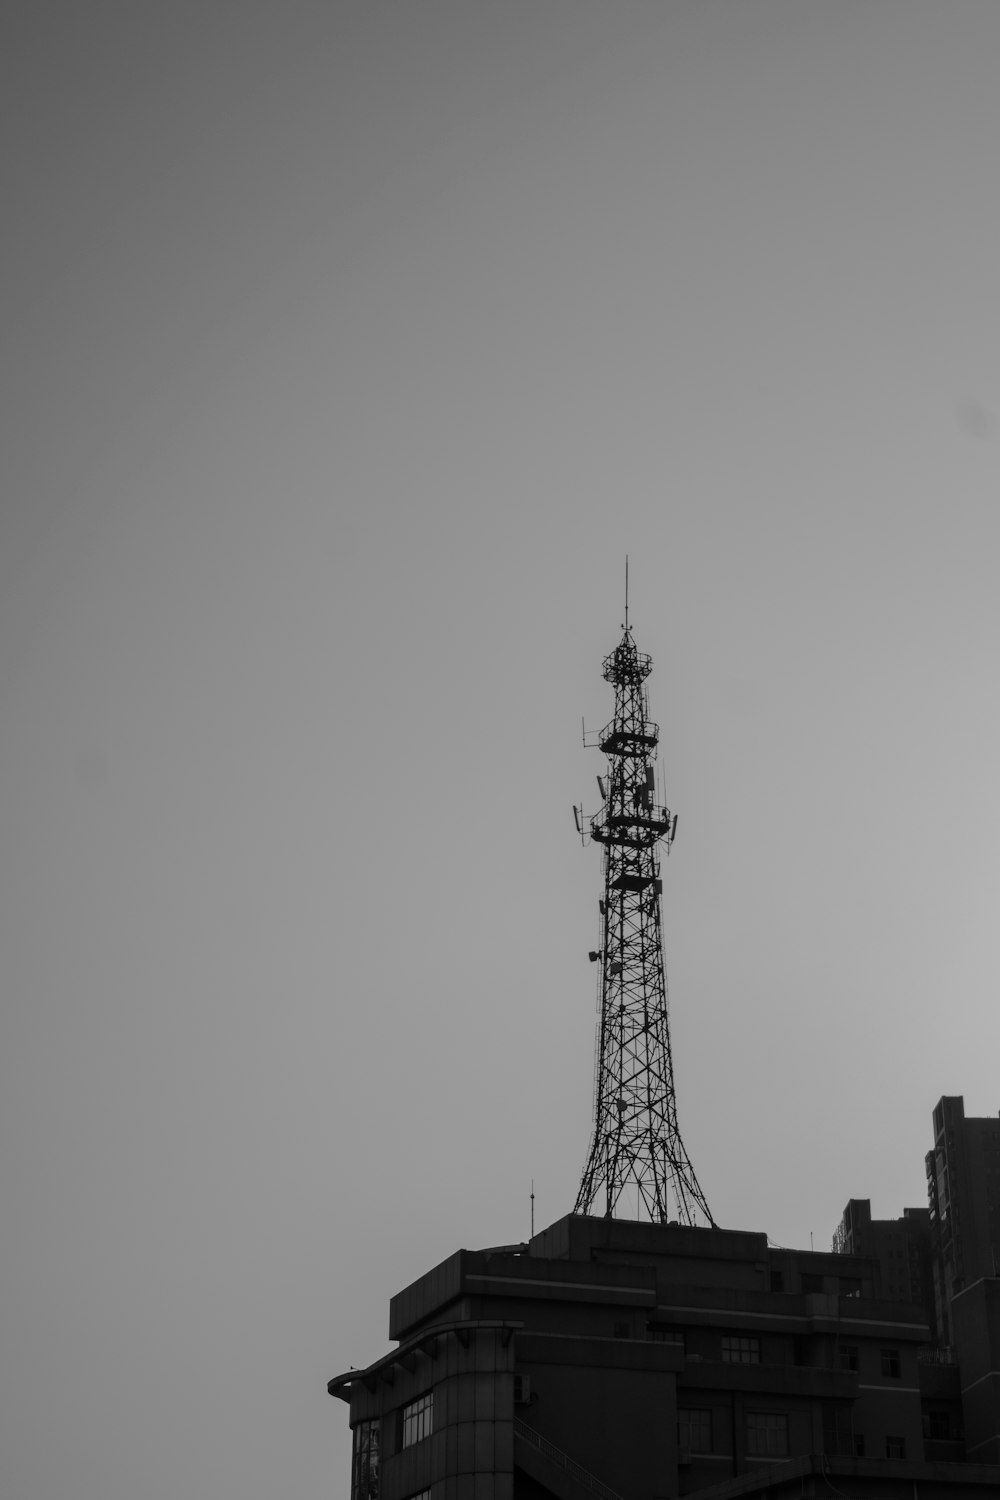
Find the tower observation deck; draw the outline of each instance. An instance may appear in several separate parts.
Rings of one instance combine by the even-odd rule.
[[[604,896],[600,902],[601,948],[589,956],[601,965],[594,1099],[594,1133],[573,1212],[615,1217],[620,1204],[657,1223],[673,1219],[685,1225],[715,1224],[679,1133],[674,1086],[662,937],[659,845],[673,843],[678,819],[656,795],[655,764],[659,730],[649,717],[645,682],[651,672],[651,658],[637,651],[626,617],[623,639],[603,663],[603,676],[615,689],[615,716],[589,744],[596,745],[607,759],[607,778],[597,778],[603,804],[597,815],[585,820],[581,809],[574,809],[581,834],[604,847]]]

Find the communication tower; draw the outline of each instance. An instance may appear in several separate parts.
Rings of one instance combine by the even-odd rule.
[[[603,663],[603,676],[615,689],[615,717],[594,738],[584,734],[585,746],[597,746],[608,760],[607,778],[597,777],[602,806],[596,815],[586,818],[581,807],[573,807],[579,833],[604,847],[604,895],[600,903],[602,946],[589,957],[602,965],[595,1077],[594,1134],[573,1212],[614,1217],[623,1193],[634,1188],[639,1214],[659,1223],[672,1218],[687,1225],[715,1224],[678,1130],[662,940],[659,844],[671,848],[678,820],[657,797],[655,772],[658,726],[649,719],[645,681],[652,668],[651,658],[637,651],[629,624],[626,580],[626,616],[622,641]]]

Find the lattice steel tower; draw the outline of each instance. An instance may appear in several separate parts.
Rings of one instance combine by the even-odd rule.
[[[687,1225],[714,1222],[682,1141],[677,1122],[662,941],[659,843],[672,844],[678,820],[656,798],[654,766],[659,727],[649,719],[645,681],[651,670],[651,658],[637,651],[629,625],[626,594],[626,621],[620,645],[603,662],[603,676],[615,689],[615,716],[596,739],[608,762],[608,779],[597,778],[604,806],[586,821],[581,808],[574,810],[579,831],[604,846],[604,897],[600,903],[602,944],[590,957],[602,965],[597,1045],[594,1135],[573,1212],[580,1214],[602,1213],[611,1218],[630,1184],[636,1190],[639,1215],[661,1222],[672,1218]]]

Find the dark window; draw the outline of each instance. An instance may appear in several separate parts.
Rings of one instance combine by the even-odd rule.
[[[885,1440],[885,1455],[887,1459],[892,1459],[901,1460],[905,1458],[905,1439],[901,1436],[887,1436]]]
[[[840,1277],[840,1295],[845,1297],[860,1298],[862,1291],[862,1286],[861,1279],[856,1277]]]
[[[773,1413],[747,1412],[746,1417],[746,1431],[747,1453],[751,1456],[760,1456],[783,1457],[788,1455],[788,1422],[787,1415],[783,1413]]]
[[[770,1291],[779,1293],[784,1291],[784,1279],[782,1270],[772,1270],[770,1273]]]
[[[378,1421],[364,1421],[355,1426],[352,1471],[352,1500],[378,1500],[380,1465],[379,1460],[380,1440],[380,1425]]]
[[[883,1376],[891,1378],[899,1378],[901,1373],[900,1366],[900,1357],[898,1349],[882,1349],[880,1353],[881,1359],[881,1372]]]
[[[712,1434],[711,1411],[707,1409],[678,1408],[678,1437],[679,1447],[690,1452],[703,1454],[712,1452]]]
[[[853,1441],[854,1451],[854,1456],[862,1459],[865,1455],[865,1439],[863,1434],[855,1433]]]
[[[924,1413],[923,1420],[924,1436],[932,1440],[949,1440],[952,1436],[952,1427],[950,1415],[947,1411],[932,1410]]]
[[[851,1411],[849,1407],[837,1405],[825,1405],[823,1411],[823,1430],[824,1452],[836,1456],[851,1457],[853,1450],[853,1440]]]
[[[402,1448],[407,1447],[423,1439],[431,1434],[433,1426],[433,1392],[427,1394],[404,1407],[402,1414]]]
[[[759,1339],[755,1336],[722,1335],[722,1361],[745,1364],[760,1364],[760,1352]]]
[[[837,1352],[837,1365],[839,1369],[855,1372],[859,1370],[859,1353],[858,1346],[841,1344]]]
[[[684,1343],[684,1332],[653,1322],[646,1324],[647,1338],[654,1341]]]
[[[814,1273],[803,1273],[801,1277],[801,1285],[803,1293],[823,1292],[824,1277],[820,1274]]]

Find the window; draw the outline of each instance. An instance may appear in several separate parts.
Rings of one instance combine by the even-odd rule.
[[[845,1405],[824,1404],[823,1413],[823,1433],[824,1451],[828,1454],[837,1456],[850,1457],[853,1451],[853,1437],[851,1408]]]
[[[696,1453],[712,1453],[712,1434],[711,1411],[707,1409],[678,1408],[678,1441],[680,1449]]]
[[[881,1359],[881,1372],[884,1377],[895,1378],[900,1378],[900,1357],[898,1349],[882,1349],[880,1353]]]
[[[952,1436],[951,1420],[947,1410],[931,1410],[923,1413],[923,1431],[925,1438],[933,1440],[949,1440]]]
[[[783,1272],[778,1269],[772,1269],[770,1273],[770,1288],[771,1292],[780,1293],[784,1291],[784,1281]]]
[[[801,1288],[803,1293],[813,1293],[822,1292],[824,1288],[824,1278],[822,1274],[803,1272],[801,1278]]]
[[[905,1458],[905,1439],[901,1436],[891,1436],[887,1435],[885,1441],[885,1455],[887,1459],[894,1459],[901,1460]]]
[[[354,1441],[352,1471],[352,1500],[379,1500],[379,1475],[380,1425],[378,1421],[361,1421],[354,1429]]]
[[[853,1372],[857,1372],[859,1368],[859,1353],[858,1346],[841,1344],[837,1352],[837,1365],[839,1369]]]
[[[839,1288],[841,1296],[856,1298],[860,1298],[862,1294],[862,1283],[860,1278],[856,1277],[841,1276],[839,1280]]]
[[[865,1439],[864,1434],[855,1433],[853,1441],[854,1455],[857,1459],[865,1457]]]
[[[404,1448],[416,1443],[430,1435],[432,1431],[433,1403],[433,1392],[427,1394],[404,1407],[402,1414],[402,1447]]]
[[[760,1364],[760,1352],[759,1339],[755,1336],[722,1335],[722,1360],[726,1362],[746,1364]]]
[[[685,1340],[684,1332],[655,1321],[651,1321],[646,1324],[647,1338],[653,1341],[664,1342],[676,1342],[684,1344]]]
[[[747,1454],[753,1456],[784,1457],[788,1455],[788,1422],[787,1415],[783,1413],[771,1413],[750,1412],[746,1413],[746,1432]]]

